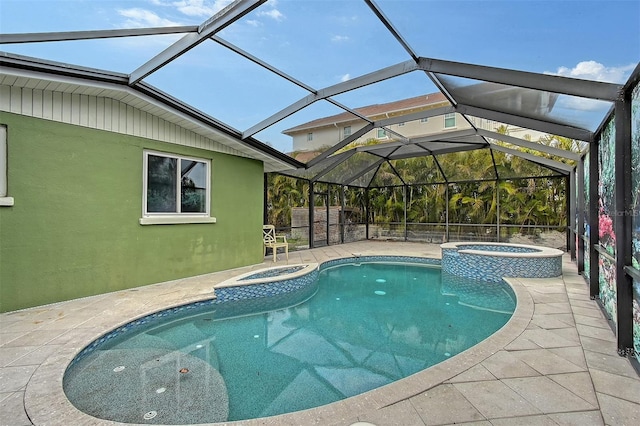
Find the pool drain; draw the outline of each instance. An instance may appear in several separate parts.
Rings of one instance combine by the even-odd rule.
[[[149,411],[143,415],[143,418],[146,420],[150,420],[156,417],[157,416],[157,412],[155,411]]]

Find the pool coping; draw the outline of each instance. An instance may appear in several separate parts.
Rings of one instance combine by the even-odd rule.
[[[532,320],[534,303],[530,294],[517,279],[504,279],[511,286],[516,296],[517,302],[516,308],[511,318],[503,327],[483,341],[464,351],[434,366],[405,378],[361,394],[329,404],[300,411],[270,417],[222,423],[208,423],[204,425],[239,424],[247,425],[282,424],[306,424],[311,418],[321,422],[334,423],[344,418],[357,416],[410,398],[446,381],[478,364],[505,347],[520,335]],[[158,311],[211,298],[211,292],[203,293],[199,295],[194,295],[193,299],[161,308],[155,307],[117,324],[103,327],[99,331],[72,339],[54,355],[50,357],[36,369],[27,385],[24,400],[25,408],[34,424],[119,425],[124,423],[96,418],[77,409],[67,398],[62,386],[64,374],[69,363],[88,345],[106,332],[140,318]],[[256,274],[255,270],[248,274]]]

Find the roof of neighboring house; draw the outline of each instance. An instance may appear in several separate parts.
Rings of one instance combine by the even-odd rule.
[[[438,92],[387,103],[377,104],[356,108],[355,111],[366,117],[371,118],[387,114],[393,115],[404,114],[445,104],[449,104],[449,102],[443,94]],[[361,119],[348,112],[344,112],[336,115],[316,119],[285,130],[281,133],[287,134],[291,134],[302,131],[335,124],[361,121]]]

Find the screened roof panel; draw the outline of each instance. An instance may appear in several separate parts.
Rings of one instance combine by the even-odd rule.
[[[354,174],[353,179],[345,180],[344,184],[364,188],[366,188],[370,186],[371,181],[376,174],[378,170],[379,165],[369,170],[365,170],[365,172],[357,175]]]
[[[472,151],[448,153],[436,156],[436,159],[440,165],[448,182],[475,180],[480,180],[495,179],[496,177],[494,166],[491,157],[491,150],[487,149],[477,149]],[[463,156],[467,156],[466,161],[461,160]]]
[[[369,152],[374,155],[384,158],[386,158],[390,155],[398,150],[402,145],[395,143],[383,143],[385,144],[373,145],[368,145],[356,148],[359,152]]]
[[[315,176],[319,181],[323,181],[337,183],[343,183],[354,175],[358,171],[364,170],[373,164],[379,161],[379,158],[368,153],[357,152],[350,156],[336,167],[324,174]]]
[[[195,47],[149,76],[146,81],[165,92],[174,94],[180,99],[189,98],[191,105],[212,115],[220,120],[241,131],[257,123],[277,109],[281,109],[307,95],[308,91],[290,83],[265,69],[218,44],[208,40]],[[274,134],[270,131],[263,134],[261,140],[276,147],[287,142],[290,147],[290,139],[279,133]],[[315,105],[307,113],[324,114],[342,111],[328,105],[324,110]],[[222,102],[210,102],[222,93],[231,89],[237,95]],[[306,119],[307,115],[293,116],[295,120]],[[183,79],[186,74],[189,78]],[[211,78],[212,74],[218,77]]]
[[[595,131],[604,118],[612,104],[611,102],[588,99],[573,96],[497,83],[486,82],[465,78],[436,74],[446,89],[459,104],[469,105],[489,110],[501,112],[538,120],[584,128]],[[583,112],[577,119],[575,111],[581,105]],[[585,109],[589,114],[584,113]]]
[[[493,153],[499,178],[504,179],[532,177],[558,176],[560,173],[525,159],[510,155],[502,152],[495,151]]]
[[[385,162],[381,164],[378,171],[370,183],[370,187],[400,186],[404,184],[404,183],[393,168],[391,166],[389,162],[385,161]]]
[[[417,145],[413,144],[408,144],[410,145],[405,145],[401,146],[392,154],[392,158],[399,158],[414,157],[420,155],[426,155],[430,153],[423,148]]]
[[[391,164],[400,175],[405,183],[410,184],[440,183],[445,182],[445,180],[438,166],[435,162],[433,156],[423,156],[397,160],[390,160]]]
[[[221,33],[222,37],[275,67],[316,89],[329,86],[349,77],[365,74],[407,59],[406,54],[399,45],[392,43],[386,43],[385,54],[380,54],[379,45],[383,40],[393,41],[391,36],[363,1],[330,2],[318,1],[286,1],[282,2],[267,2],[237,21]],[[375,39],[378,43],[370,43]]]

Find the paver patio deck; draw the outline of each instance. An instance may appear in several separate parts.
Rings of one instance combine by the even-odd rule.
[[[615,336],[595,301],[590,300],[588,286],[566,254],[563,259],[563,277],[549,279],[509,279],[519,300],[516,312],[507,325],[485,341],[442,363],[402,380],[364,394],[325,406],[285,415],[227,424],[266,425],[349,425],[360,421],[381,425],[438,425],[463,423],[485,425],[640,425],[640,377],[627,359],[618,357]],[[79,411],[69,403],[62,391],[62,377],[67,364],[79,350],[103,333],[134,318],[171,306],[206,298],[215,284],[249,271],[274,266],[268,256],[263,264],[28,309],[0,315],[0,426],[48,425],[114,425],[118,423],[96,419]],[[289,253],[289,264],[322,262],[335,258],[377,254],[440,257],[439,245],[413,243],[367,241]],[[283,255],[278,255],[278,266],[287,263]]]

